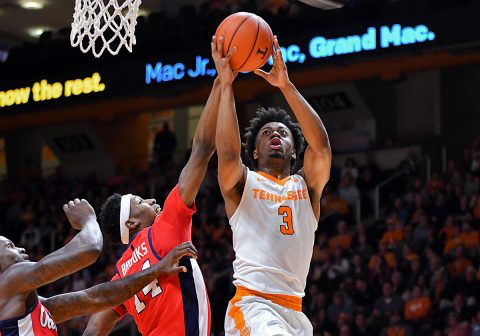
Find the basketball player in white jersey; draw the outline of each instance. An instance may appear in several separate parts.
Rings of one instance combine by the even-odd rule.
[[[285,111],[278,109],[259,109],[246,130],[246,153],[252,162],[252,171],[242,163],[240,134],[236,115],[232,83],[236,75],[231,69],[228,57],[223,58],[221,54],[222,37],[212,39],[212,53],[221,83],[221,95],[216,137],[219,182],[233,234],[233,246],[236,253],[234,264],[234,284],[237,289],[235,297],[230,301],[225,320],[225,335],[262,335],[313,335],[312,324],[302,312],[302,302],[314,244],[314,235],[320,214],[320,199],[323,189],[329,178],[332,155],[326,130],[318,115],[291,82],[275,35],[274,40],[273,66],[270,72],[255,70],[257,74],[281,91],[300,124],[293,123]],[[304,166],[293,175],[295,161],[300,156],[303,146],[302,131],[308,143],[304,157]]]

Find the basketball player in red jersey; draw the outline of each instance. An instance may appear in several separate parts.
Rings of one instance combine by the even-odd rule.
[[[196,210],[194,200],[205,175],[208,162],[215,150],[215,132],[220,96],[218,79],[216,79],[198,124],[194,137],[191,155],[179,178],[178,185],[171,191],[166,200],[162,212],[154,199],[144,199],[136,195],[123,195],[115,194],[109,197],[102,207],[100,221],[104,234],[114,241],[121,241],[129,246],[117,264],[117,272],[113,279],[117,279],[149,267],[162,259],[170,248],[179,243],[191,240],[191,218]],[[91,318],[83,336],[103,336],[108,334],[120,317],[127,313],[133,316],[140,332],[145,336],[208,336],[210,332],[210,309],[205,284],[198,264],[192,259],[184,259],[180,263],[188,269],[187,273],[153,282],[139,292],[134,297],[115,309],[97,314]]]
[[[196,256],[196,250],[189,242],[174,248],[162,262],[149,269],[118,281],[105,283],[96,286],[85,290],[60,295],[49,298],[39,298],[35,289],[81,269],[93,263],[97,258],[101,250],[103,242],[94,211],[87,201],[75,199],[64,206],[64,210],[73,228],[80,231],[65,247],[46,256],[38,262],[29,262],[25,249],[15,246],[12,241],[0,235],[0,336],[48,336],[57,335],[56,323],[80,316],[87,315],[113,307],[127,299],[155,278],[187,270],[177,265],[182,256]]]

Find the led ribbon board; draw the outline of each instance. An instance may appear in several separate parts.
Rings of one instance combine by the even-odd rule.
[[[16,105],[20,105],[27,104],[31,102],[35,103],[62,98],[81,95],[88,95],[104,91],[106,86],[102,83],[102,79],[99,73],[95,72],[90,76],[83,78],[70,79],[63,82],[50,82],[46,79],[43,79],[34,83],[30,86],[16,88],[0,91],[0,108]]]
[[[308,40],[308,48],[303,48],[295,43],[281,47],[282,55],[286,63],[312,63],[319,59],[351,54],[358,54],[391,49],[402,46],[428,43],[435,40],[436,36],[427,25],[421,24],[414,26],[403,26],[399,24],[394,24],[390,26],[369,27],[364,31],[357,34],[328,38],[321,35],[315,36]],[[214,77],[216,73],[213,61],[208,57],[200,55],[195,55],[190,62],[169,62],[159,61],[155,63],[147,63],[145,67],[145,84],[178,81],[190,78],[205,77]],[[271,65],[274,61],[270,58],[268,63]]]

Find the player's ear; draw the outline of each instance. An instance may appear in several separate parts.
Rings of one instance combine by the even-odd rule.
[[[254,149],[253,153],[253,157],[256,161],[258,158],[258,154],[256,149]]]
[[[139,221],[132,218],[129,218],[126,223],[127,228],[131,230],[132,229],[136,229],[140,223]]]
[[[296,151],[294,148],[292,151],[292,159],[296,159],[297,156]]]

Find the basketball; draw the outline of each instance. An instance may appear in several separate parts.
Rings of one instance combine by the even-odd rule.
[[[272,31],[267,22],[257,15],[246,12],[239,12],[231,15],[224,19],[218,27],[215,34],[218,38],[223,35],[224,37],[222,54],[225,56],[232,47],[236,45],[237,51],[231,56],[230,63],[232,70],[243,72],[250,72],[261,67],[265,64],[272,53],[273,39]]]

